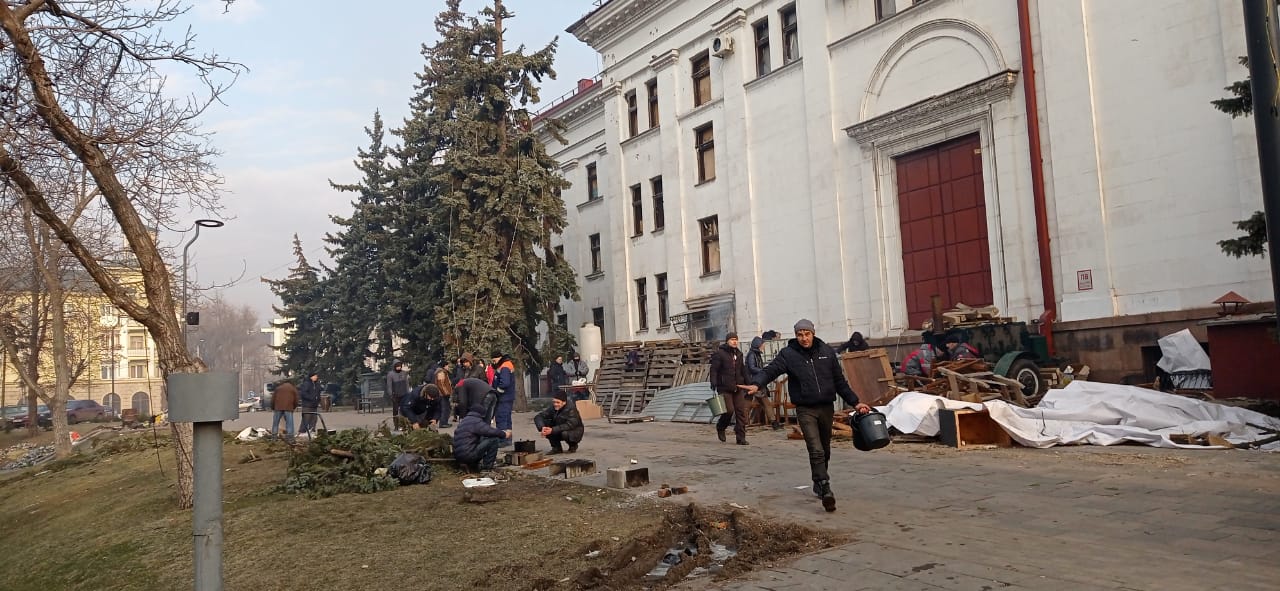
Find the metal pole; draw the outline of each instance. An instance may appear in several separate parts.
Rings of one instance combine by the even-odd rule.
[[[196,591],[222,591],[222,545],[223,541],[222,516],[222,431],[220,422],[195,422],[193,428],[194,488],[193,520],[195,549],[194,566]]]
[[[191,240],[188,241],[184,247],[183,254],[182,277],[182,303],[183,341],[184,349],[189,355],[189,349],[187,345],[187,341],[189,326],[187,322],[188,304],[188,252],[191,245],[198,239],[200,232],[201,224],[195,223],[195,233]]]
[[[1270,263],[1274,302],[1280,307],[1280,92],[1280,76],[1277,71],[1280,49],[1277,45],[1277,17],[1276,0],[1244,0],[1244,21],[1250,71],[1253,109],[1263,201],[1267,231],[1267,256]],[[1277,339],[1280,339],[1280,314],[1276,316]]]

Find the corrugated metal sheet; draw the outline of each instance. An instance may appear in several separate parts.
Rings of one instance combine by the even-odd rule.
[[[658,421],[671,421],[677,418],[682,421],[709,422],[713,417],[705,401],[713,395],[709,382],[698,382],[659,391],[644,409],[643,414],[652,416]]]

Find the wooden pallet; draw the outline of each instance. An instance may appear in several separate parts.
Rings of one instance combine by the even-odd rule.
[[[641,422],[654,422],[656,417],[649,415],[625,414],[623,415],[613,415],[608,418],[610,423],[616,423],[627,424]]]

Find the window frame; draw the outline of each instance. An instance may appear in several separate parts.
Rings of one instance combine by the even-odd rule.
[[[707,276],[720,273],[722,269],[719,244],[718,215],[712,215],[698,220],[701,250],[702,275]],[[712,246],[714,246],[715,256],[715,268],[711,269],[711,254]]]
[[[593,162],[586,165],[587,182],[588,198],[588,202],[593,202],[602,198],[599,189],[599,183],[597,163]]]
[[[605,328],[604,324],[605,320],[604,306],[592,308],[592,322],[600,329],[601,339],[602,342],[607,342],[605,335]]]
[[[784,66],[800,59],[801,55],[798,34],[798,17],[794,3],[780,9],[779,13],[782,36],[783,62]]]
[[[656,293],[658,300],[659,327],[670,327],[668,280],[667,273],[655,274]]]
[[[766,16],[752,24],[753,30],[756,64],[756,71],[757,77],[762,77],[768,74],[772,71],[771,64],[770,47],[769,20]]]
[[[663,177],[660,175],[650,179],[652,208],[653,208],[653,232],[662,231],[665,227],[665,207],[663,189]]]
[[[873,4],[875,9],[875,18],[876,22],[880,22],[897,14],[896,0],[874,0]],[[885,10],[885,3],[887,3],[890,10],[886,15]]]
[[[142,379],[148,377],[148,370],[149,362],[144,360],[145,361],[129,361],[128,374],[130,379]],[[139,370],[136,376],[135,373],[135,367]]]
[[[694,129],[695,140],[694,145],[697,162],[698,184],[714,181],[716,177],[715,164],[714,135],[714,124],[710,122]],[[706,159],[709,155],[711,162],[708,172]],[[709,134],[704,142],[703,133]]]
[[[710,55],[706,50],[692,57],[690,61],[693,97],[693,106],[698,107],[710,102],[713,92],[710,74]],[[704,96],[702,85],[705,80],[705,94]]]
[[[645,84],[647,92],[647,102],[648,120],[649,128],[656,128],[660,127],[660,109],[658,93],[658,82],[656,77],[647,81]]]
[[[647,278],[643,277],[634,279],[636,290],[636,297],[638,328],[639,331],[647,331],[649,328],[648,324],[647,303]]]
[[[644,234],[643,226],[644,217],[643,210],[643,204],[642,185],[638,183],[630,187],[631,197],[632,221],[632,237],[638,237]]]
[[[589,245],[591,269],[591,275],[603,274],[602,261],[602,256],[601,247],[602,249],[601,235],[597,233],[589,236]]]
[[[638,109],[638,99],[636,90],[632,89],[623,96],[627,106],[627,121],[628,137],[633,137],[639,134]]]

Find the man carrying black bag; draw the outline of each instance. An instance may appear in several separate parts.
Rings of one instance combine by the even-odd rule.
[[[789,342],[747,389],[750,394],[760,390],[784,373],[788,375],[789,398],[796,408],[797,421],[803,434],[809,456],[814,494],[821,498],[824,509],[829,512],[835,511],[835,498],[830,488],[828,466],[830,458],[834,405],[837,394],[861,415],[872,411],[868,405],[861,403],[847,382],[835,351],[826,343],[815,337],[813,322],[802,318],[794,327],[796,337]]]

